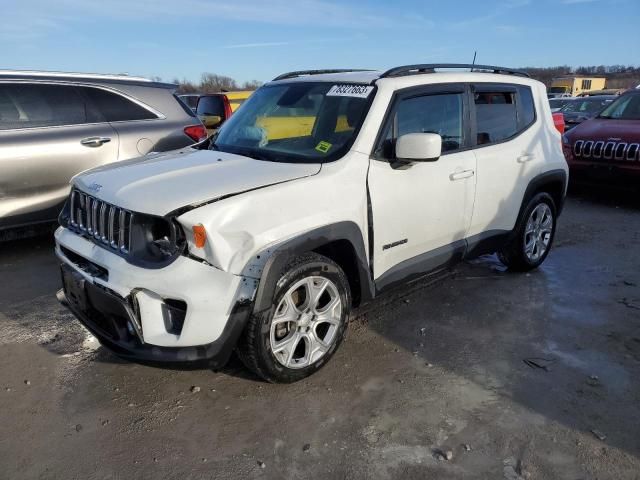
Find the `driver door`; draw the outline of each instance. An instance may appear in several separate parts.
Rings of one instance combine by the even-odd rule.
[[[465,238],[471,222],[475,190],[476,159],[470,147],[468,117],[468,94],[465,85],[448,85],[446,89],[430,88],[411,89],[398,94],[384,126],[380,140],[370,164],[368,181],[373,223],[373,274],[378,290],[411,277],[421,275],[462,257],[466,246]],[[442,138],[442,156],[435,161],[401,162],[395,158],[394,146],[398,136],[420,132],[438,133]]]

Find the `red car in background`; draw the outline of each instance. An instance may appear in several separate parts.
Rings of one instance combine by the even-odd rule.
[[[597,116],[578,125],[563,136],[563,150],[570,169],[572,180],[584,180],[615,181],[640,186],[640,91],[632,90],[620,96]]]

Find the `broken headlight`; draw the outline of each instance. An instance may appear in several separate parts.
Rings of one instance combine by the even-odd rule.
[[[168,218],[136,213],[133,217],[131,228],[131,240],[130,255],[133,260],[142,266],[155,267],[160,267],[168,264],[183,252],[186,244],[184,231],[176,220]]]

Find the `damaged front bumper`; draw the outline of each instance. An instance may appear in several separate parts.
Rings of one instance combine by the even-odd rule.
[[[151,270],[131,265],[121,258],[64,229],[56,231],[56,253],[61,263],[62,288],[57,297],[105,347],[126,358],[152,362],[204,362],[215,367],[222,366],[228,359],[253,309],[253,298],[257,281],[233,275],[189,258],[181,257],[166,268]]]

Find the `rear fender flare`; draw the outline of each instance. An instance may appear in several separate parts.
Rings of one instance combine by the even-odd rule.
[[[521,216],[529,201],[534,196],[536,192],[540,191],[543,186],[548,184],[561,182],[563,187],[560,202],[556,205],[557,215],[558,217],[562,210],[567,190],[567,173],[562,169],[555,169],[538,175],[531,180],[526,188],[516,222],[516,223]]]

